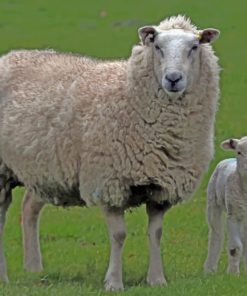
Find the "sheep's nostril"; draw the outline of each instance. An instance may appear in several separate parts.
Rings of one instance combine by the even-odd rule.
[[[167,71],[164,75],[162,79],[162,85],[164,89],[170,93],[173,92],[173,93],[177,92],[181,92],[185,90],[186,86],[186,76],[180,71]]]
[[[174,72],[166,74],[165,78],[172,84],[174,85],[178,82],[183,78],[182,74],[179,72]]]

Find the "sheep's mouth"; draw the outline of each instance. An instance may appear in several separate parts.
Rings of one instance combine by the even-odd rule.
[[[164,89],[165,89],[166,92],[171,93],[183,93],[185,90],[185,88],[178,85],[165,85]]]
[[[183,97],[185,92],[185,89],[181,90],[175,89],[165,89],[165,91],[167,94],[171,99],[175,99],[179,97]]]
[[[169,92],[175,92],[173,93],[180,92],[180,90],[176,89],[170,89]]]

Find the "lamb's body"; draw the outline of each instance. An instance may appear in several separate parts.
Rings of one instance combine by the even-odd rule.
[[[207,215],[210,232],[209,237],[209,243],[208,256],[205,265],[205,272],[213,272],[217,270],[218,261],[224,238],[224,224],[222,218],[222,213],[227,212],[228,251],[229,260],[228,271],[229,272],[239,273],[239,266],[241,255],[244,256],[245,263],[247,266],[247,173],[243,171],[241,166],[246,162],[247,157],[243,156],[246,160],[239,159],[240,165],[236,158],[228,159],[221,161],[217,166],[209,181],[207,193]],[[245,145],[245,149],[247,152],[247,142],[245,137],[245,144],[243,139],[239,141],[242,146]]]
[[[247,197],[246,193],[242,189],[241,180],[237,170],[237,162],[235,158],[230,158],[232,159],[227,159],[220,162],[210,180],[208,187],[208,194],[209,202],[215,203],[219,207],[226,211],[227,211],[228,215],[232,215],[238,220],[242,220],[246,212],[247,208]]]
[[[145,69],[145,77],[140,64],[144,53],[141,47],[136,47],[130,61],[100,62],[82,57],[46,51],[14,51],[0,59],[0,83],[7,86],[1,91],[0,108],[0,129],[1,133],[0,144],[0,154],[3,161],[27,187],[34,188],[45,201],[50,201],[56,204],[77,203],[82,199],[88,204],[107,204],[118,207],[125,207],[131,194],[131,186],[156,184],[165,191],[159,198],[158,202],[168,200],[174,203],[192,195],[213,154],[213,118],[216,107],[217,81],[208,79],[208,75],[215,75],[214,71],[215,65],[209,63],[207,69],[203,68],[197,88],[176,104],[169,104],[164,93],[157,100],[158,86],[151,69]],[[77,190],[78,201],[73,199]],[[208,81],[207,92],[203,87]],[[208,95],[208,89],[214,95]],[[151,88],[146,88],[147,82]]]
[[[163,21],[158,28],[144,27],[139,31],[143,44],[134,47],[130,58],[126,61],[100,61],[73,55],[60,54],[53,51],[14,51],[0,58],[0,157],[2,165],[15,181],[24,184],[29,193],[24,204],[24,221],[28,216],[34,223],[24,222],[25,241],[33,251],[27,251],[29,258],[41,258],[27,233],[37,233],[34,224],[43,202],[50,202],[57,205],[101,205],[107,213],[110,234],[113,247],[106,282],[106,289],[122,289],[121,262],[120,255],[125,233],[123,218],[124,209],[145,202],[149,218],[149,228],[151,252],[148,280],[150,284],[165,284],[159,246],[163,215],[167,207],[191,196],[197,186],[213,155],[214,121],[219,90],[219,69],[216,58],[210,45],[206,44],[218,36],[218,31],[211,29],[198,32],[189,21],[180,16]],[[148,40],[153,33],[160,44],[170,45],[171,57],[166,59],[154,52],[153,39]],[[38,199],[37,208],[30,198],[30,193]],[[172,77],[179,74],[179,78],[175,82],[163,77]],[[31,263],[28,269],[39,269],[40,265]],[[174,60],[173,68],[182,72],[171,72],[171,64]],[[200,45],[200,50],[194,54],[194,47]],[[164,73],[163,63],[169,72]],[[27,213],[35,209],[37,214]],[[172,53],[174,45],[177,53]],[[189,49],[193,45],[193,54]]]

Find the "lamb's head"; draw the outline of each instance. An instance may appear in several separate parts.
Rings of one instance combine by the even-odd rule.
[[[200,54],[201,46],[206,43],[209,43],[217,39],[219,35],[219,31],[215,29],[207,29],[199,31],[197,30],[190,30],[173,26],[165,28],[165,30],[161,22],[160,26],[146,26],[139,29],[139,35],[143,45],[150,48],[153,53],[154,72],[159,84],[168,95],[172,98],[177,98],[191,89],[198,78],[200,66]]]
[[[221,147],[225,150],[232,150],[236,152],[237,156],[237,161],[238,169],[240,173],[247,174],[247,137],[244,137],[240,139],[228,139],[221,143]]]

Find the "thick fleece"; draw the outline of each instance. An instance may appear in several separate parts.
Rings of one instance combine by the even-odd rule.
[[[200,72],[192,88],[176,102],[170,102],[168,95],[161,88],[154,72],[154,55],[151,47],[140,45],[134,46],[130,58],[126,61],[101,61],[75,55],[63,54],[52,51],[25,50],[13,51],[0,58],[0,159],[18,178],[26,187],[34,192],[38,197],[55,204],[104,204],[116,207],[127,207],[131,202],[133,187],[143,185],[153,185],[160,194],[149,194],[148,198],[160,203],[166,200],[174,204],[191,196],[194,191],[213,156],[214,121],[219,91],[219,69],[216,58],[210,44],[203,44],[201,49],[200,58]],[[195,27],[186,19],[180,16],[163,21],[158,28],[162,30],[177,28],[196,32]]]

